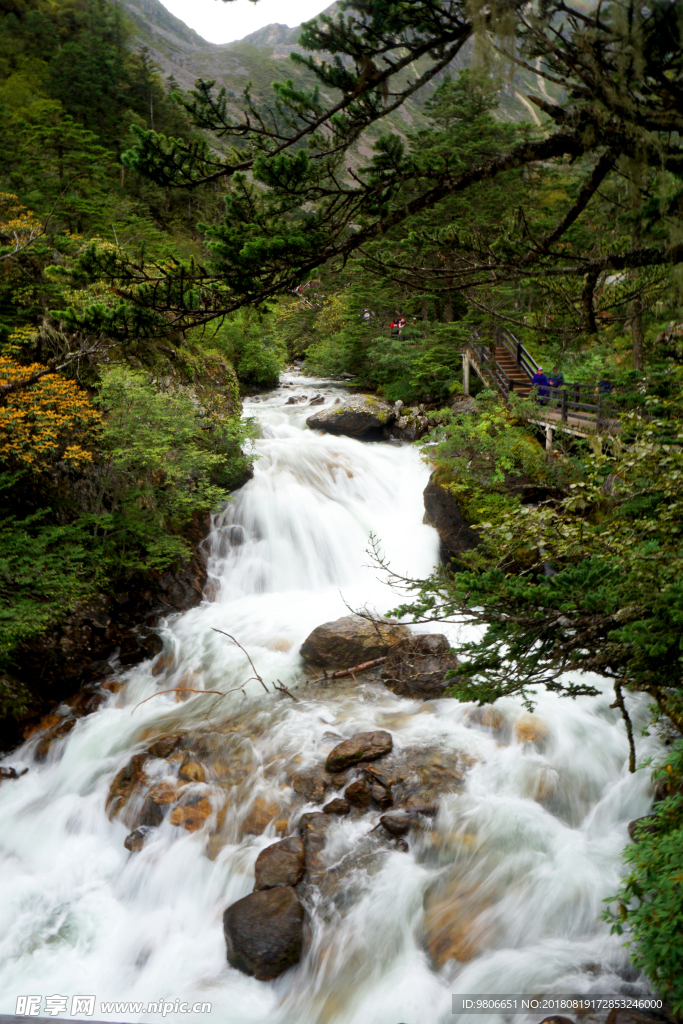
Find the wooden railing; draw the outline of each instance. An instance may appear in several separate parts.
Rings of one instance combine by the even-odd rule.
[[[598,385],[588,385],[577,382],[566,382],[558,387],[547,385],[531,385],[532,379],[540,367],[525,347],[508,331],[504,329],[498,332],[495,344],[503,346],[513,357],[517,366],[524,372],[532,389],[532,397],[538,405],[538,421],[564,427],[582,434],[598,432],[616,424],[614,412],[609,409],[609,394],[596,393]],[[481,339],[475,334],[476,343],[469,346],[469,353],[478,370],[489,378],[506,400],[521,383],[510,378],[495,357],[495,346],[481,343]]]

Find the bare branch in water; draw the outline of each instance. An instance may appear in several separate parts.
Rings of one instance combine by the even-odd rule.
[[[269,693],[267,686],[257,670],[249,654],[241,644],[232,636],[226,632],[211,626],[213,631],[225,636],[246,655],[254,673],[254,677],[260,682],[266,692]]]
[[[232,692],[239,690],[243,690],[243,686],[239,686],[227,691],[202,690],[183,687],[177,687],[159,691],[135,705],[131,712],[131,715],[138,707],[157,696],[172,692],[186,692],[202,694],[215,694],[223,697]]]
[[[287,687],[278,679],[275,684],[273,684],[275,690],[286,695],[296,702],[300,700],[291,693]]]

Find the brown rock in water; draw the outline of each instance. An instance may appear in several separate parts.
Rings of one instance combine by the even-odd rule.
[[[292,787],[297,794],[314,803],[321,803],[324,797],[325,792],[331,782],[331,778],[322,766],[317,765],[293,775]]]
[[[179,771],[179,778],[190,783],[202,783],[206,781],[206,773],[202,764],[192,758],[183,763]]]
[[[486,926],[479,918],[491,902],[476,887],[464,885],[456,879],[448,884],[437,887],[429,893],[426,900],[424,925],[426,945],[435,966],[441,968],[450,960],[466,963],[479,955],[489,946],[491,936]]]
[[[144,845],[149,835],[152,831],[151,827],[141,826],[130,833],[124,841],[124,847],[130,852],[139,852]]]
[[[363,780],[357,780],[346,787],[344,794],[344,798],[353,806],[365,809],[371,805],[372,801],[372,797],[367,783]]]
[[[536,716],[529,713],[521,716],[516,722],[514,728],[514,733],[515,737],[519,743],[534,743],[539,747],[547,737],[549,732],[548,727],[540,720]]]
[[[447,672],[457,668],[459,662],[451,652],[447,638],[439,634],[417,634],[402,639],[392,647],[381,669],[381,676],[388,688],[398,695],[418,699],[433,699],[442,697],[450,681],[445,678]]]
[[[335,819],[332,815],[317,812],[303,815],[299,823],[299,831],[304,843],[306,852],[306,868],[310,877],[314,878],[324,872],[325,868],[321,855],[326,841],[327,830]]]
[[[323,814],[332,814],[342,816],[350,813],[350,804],[346,799],[340,798],[335,798],[323,806]]]
[[[212,807],[208,797],[195,797],[193,800],[174,808],[169,818],[170,823],[175,826],[181,826],[191,833],[200,830],[207,819],[212,813]]]
[[[468,724],[482,728],[489,729],[496,733],[501,733],[505,728],[506,723],[504,717],[500,711],[491,704],[484,704],[468,710],[466,716]]]
[[[384,810],[392,806],[393,802],[390,791],[385,787],[372,781],[369,785],[369,791],[373,800],[380,808]]]
[[[425,512],[423,522],[437,529],[445,554],[451,557],[457,557],[479,545],[479,536],[465,520],[457,503],[450,491],[436,483],[433,473],[424,492]]]
[[[264,796],[258,796],[255,800],[242,825],[242,831],[246,834],[258,835],[262,834],[271,822],[279,817],[281,810],[279,805],[273,800]]]
[[[358,763],[372,761],[391,752],[393,745],[391,734],[385,731],[378,731],[367,733],[359,733],[337,745],[329,754],[326,761],[327,770],[333,772],[342,771]]]
[[[224,914],[223,921],[228,961],[231,966],[248,975],[264,981],[272,980],[299,961],[303,946],[305,912],[294,888],[285,886],[254,892],[228,907]]]
[[[403,836],[408,833],[413,823],[409,817],[397,814],[387,814],[380,817],[380,822],[387,832],[391,835],[395,837]]]
[[[179,735],[172,735],[159,738],[149,746],[148,751],[149,755],[153,757],[164,759],[168,758],[176,749],[181,743],[182,737]]]
[[[142,767],[147,757],[146,753],[135,754],[128,763],[115,777],[110,786],[109,792],[106,803],[106,809],[110,819],[117,816],[130,797],[142,778]]]
[[[411,795],[406,801],[405,808],[407,812],[415,814],[423,814],[427,816],[436,816],[439,810],[438,803],[426,797],[419,795]]]
[[[300,648],[301,656],[308,662],[325,667],[334,668],[348,668],[384,656],[393,645],[403,638],[411,635],[407,626],[385,620],[371,621],[359,615],[350,615],[320,625],[311,632]]]
[[[393,407],[371,395],[352,395],[344,397],[343,401],[331,407],[322,409],[307,418],[306,425],[310,428],[357,438],[382,438],[384,431],[396,420],[396,412]]]
[[[158,805],[163,806],[176,802],[182,790],[174,780],[173,782],[167,781],[163,781],[157,785],[151,790],[149,795],[151,800]]]
[[[261,851],[256,861],[255,868],[255,890],[262,890],[284,886],[296,886],[303,876],[305,871],[305,849],[303,841],[298,837],[290,837],[272,845]]]

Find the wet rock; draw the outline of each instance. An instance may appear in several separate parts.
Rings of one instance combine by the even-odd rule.
[[[431,748],[403,749],[398,764],[383,762],[381,768],[395,779],[391,789],[394,805],[398,808],[408,809],[415,813],[436,813],[440,794],[457,791],[463,785],[464,769],[473,763],[471,758],[461,753]]]
[[[411,819],[405,815],[393,814],[387,814],[380,817],[380,823],[389,834],[395,837],[405,836],[408,833],[412,825]]]
[[[298,837],[290,837],[272,845],[261,851],[256,861],[255,868],[255,890],[264,890],[284,886],[296,886],[303,876],[305,871],[305,849],[303,841]]]
[[[450,681],[445,678],[446,673],[456,668],[459,664],[458,660],[451,652],[447,638],[439,634],[419,634],[407,637],[397,642],[391,649],[381,669],[381,676],[388,688],[398,695],[412,698],[431,699],[442,697]]]
[[[393,747],[393,741],[390,733],[382,731],[359,733],[337,745],[329,754],[326,761],[326,767],[330,772],[342,771],[358,763],[372,761],[390,752]]]
[[[324,404],[325,399],[323,395],[318,395],[311,400],[309,404],[311,406],[315,406],[319,405]]]
[[[300,648],[301,655],[307,662],[331,668],[347,668],[386,655],[391,646],[403,638],[411,635],[408,627],[384,620],[373,622],[359,615],[350,615],[321,625],[312,631]]]
[[[122,637],[119,647],[119,659],[122,665],[127,666],[134,665],[141,661],[154,657],[160,653],[163,647],[161,639],[155,634],[132,631]]]
[[[485,729],[489,729],[498,734],[502,733],[505,729],[506,723],[504,717],[500,711],[492,705],[485,704],[468,710],[466,716],[468,724]]]
[[[348,395],[340,403],[328,408],[322,409],[307,418],[306,423],[310,429],[364,439],[381,438],[384,432],[396,419],[396,413],[392,406],[369,395]]]
[[[354,782],[347,786],[344,792],[344,797],[351,805],[359,808],[366,809],[372,804],[372,798],[369,787],[365,781],[361,779]]]
[[[160,806],[165,806],[176,802],[181,791],[181,789],[175,781],[171,782],[166,779],[152,789],[149,795],[150,799]]]
[[[671,796],[678,794],[683,794],[683,781],[674,780],[667,778],[661,778],[656,781],[653,803],[657,803]]]
[[[332,815],[317,812],[303,815],[299,823],[299,831],[306,850],[306,867],[309,877],[313,880],[324,872],[325,866],[321,856],[326,840],[326,834],[329,827],[335,819]]]
[[[304,797],[308,801],[318,804],[322,802],[325,792],[331,782],[331,777],[322,766],[315,766],[295,774],[292,778],[292,787],[297,794]]]
[[[184,803],[174,808],[170,815],[169,820],[172,825],[181,827],[190,832],[195,832],[201,829],[207,819],[212,813],[213,809],[208,797],[199,795],[189,799]]]
[[[516,722],[514,728],[514,733],[515,737],[519,743],[533,743],[537,746],[542,745],[549,733],[548,728],[536,715],[528,714],[524,714]]]
[[[77,722],[77,717],[70,716],[61,720],[60,724],[55,726],[46,732],[37,743],[34,752],[35,760],[42,763],[47,757],[55,741],[63,738],[74,728]]]
[[[413,814],[421,814],[432,817],[437,815],[439,808],[438,803],[425,797],[418,795],[409,796],[405,805],[406,811]]]
[[[293,887],[280,887],[271,889],[255,891],[226,909],[223,920],[228,962],[233,967],[248,975],[264,981],[272,980],[299,961],[303,946],[305,912]]]
[[[124,841],[124,847],[130,852],[139,852],[142,848],[153,829],[147,826],[141,826],[127,835]]]
[[[478,956],[489,946],[491,937],[480,915],[489,905],[489,900],[476,886],[466,885],[457,879],[444,885],[439,885],[427,895],[425,906],[425,943],[435,966],[441,968],[450,960],[466,963]]]
[[[189,759],[184,762],[179,771],[179,778],[190,783],[202,783],[206,781],[206,773],[202,764],[193,759]]]
[[[415,407],[406,408],[401,410],[391,429],[392,436],[400,440],[411,442],[419,439],[429,432],[429,421],[426,415],[419,409]]]
[[[345,798],[335,798],[323,806],[323,813],[342,816],[350,813],[350,804]]]
[[[28,768],[22,769],[24,771],[18,772],[13,767],[5,766],[0,766],[0,781],[9,780],[16,780],[28,772]]]
[[[279,821],[281,814],[281,808],[273,799],[263,796],[258,796],[255,800],[242,825],[242,830],[244,834],[261,835],[273,821]],[[276,825],[276,830],[282,831],[282,828]]]
[[[136,828],[146,827],[153,828],[162,823],[164,813],[160,805],[154,801],[151,796],[147,796],[144,800],[140,809],[133,823]]]
[[[368,788],[373,801],[382,809],[384,810],[393,805],[392,795],[388,789],[377,783],[370,783]]]
[[[650,814],[631,821],[628,826],[628,833],[632,841],[636,843],[644,838],[648,835],[656,834],[656,815]]]
[[[162,759],[168,758],[176,749],[181,744],[182,738],[180,735],[173,735],[162,737],[154,741],[148,748],[148,752],[150,756]]]
[[[110,819],[118,815],[142,779],[142,767],[147,757],[147,753],[141,753],[133,756],[126,766],[116,775],[111,784],[105,807]]]
[[[436,529],[440,537],[444,551],[450,557],[457,557],[477,547],[479,543],[479,536],[465,520],[459,506],[450,491],[436,483],[433,473],[424,492],[425,513],[423,521]]]

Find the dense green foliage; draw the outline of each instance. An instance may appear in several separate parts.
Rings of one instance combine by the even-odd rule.
[[[153,126],[190,141],[196,131],[143,50],[137,53],[120,6],[103,0],[84,0],[55,4],[42,0],[17,0],[0,11],[0,436],[0,675],[0,715],[23,715],[34,706],[31,688],[17,681],[25,657],[79,605],[95,596],[133,589],[185,560],[192,549],[186,533],[201,514],[215,510],[244,478],[250,429],[239,418],[239,386],[274,383],[282,362],[280,351],[255,328],[226,323],[217,337],[188,337],[170,329],[164,313],[126,307],[118,293],[87,267],[87,251],[126,253],[126,258],[174,262],[197,252],[196,219],[212,218],[221,198],[201,186],[188,201],[122,167],[119,156],[131,141],[130,128]]]
[[[653,814],[641,821],[636,834],[636,842],[625,849],[625,859],[629,869],[618,896],[617,911],[607,910],[606,919],[612,922],[612,931],[622,935],[627,930],[632,959],[636,967],[643,970],[661,992],[665,993],[677,1018],[683,1013],[683,975],[680,970],[682,917],[680,896],[683,879],[683,745],[678,744],[671,752],[664,765],[654,774],[665,797],[655,805]]]

